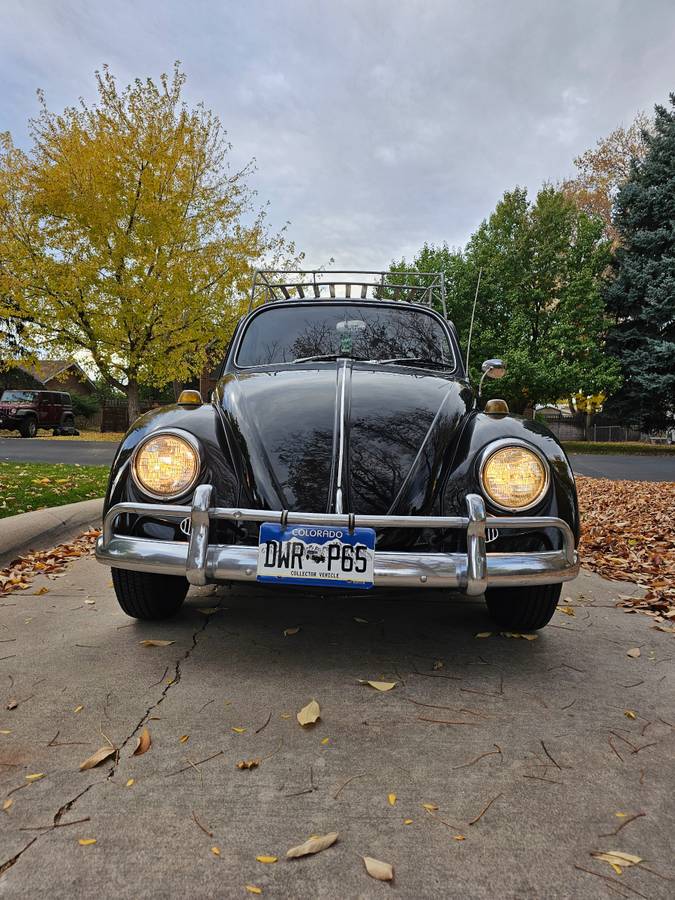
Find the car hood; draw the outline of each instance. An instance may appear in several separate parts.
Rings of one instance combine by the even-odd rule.
[[[466,383],[444,376],[396,366],[370,366],[341,360],[336,364],[231,374],[220,380],[215,399],[222,414],[231,457],[239,475],[241,506],[322,512],[339,510],[338,488],[343,487],[342,511],[366,514],[385,513],[416,514],[430,510],[438,484],[440,471],[450,443],[473,404],[473,395]]]

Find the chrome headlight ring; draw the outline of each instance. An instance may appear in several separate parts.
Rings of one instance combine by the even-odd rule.
[[[194,435],[180,428],[164,428],[147,436],[135,447],[130,460],[131,477],[135,485],[145,496],[157,500],[173,501],[188,494],[198,483],[203,461],[203,454],[200,442]],[[181,486],[180,490],[169,493],[159,493],[151,490],[141,482],[137,472],[136,464],[140,454],[149,442],[164,436],[178,438],[188,445],[195,454],[195,470],[189,482]]]
[[[543,453],[535,446],[523,440],[515,438],[503,438],[491,442],[484,448],[479,457],[478,466],[478,474],[480,490],[489,504],[501,511],[513,514],[525,512],[532,509],[539,504],[546,495],[550,487],[551,480],[550,465]],[[542,465],[544,476],[544,483],[538,494],[531,502],[524,506],[506,506],[495,500],[485,486],[484,474],[487,464],[496,452],[510,448],[521,448],[536,457]]]

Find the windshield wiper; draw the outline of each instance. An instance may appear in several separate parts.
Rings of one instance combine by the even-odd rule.
[[[335,353],[333,354],[326,354],[314,355],[298,358],[291,361],[294,364],[316,361],[328,361],[342,359],[350,359],[358,361],[366,361],[361,358],[352,356],[344,353]]]
[[[376,362],[380,364],[397,364],[404,365],[409,364],[432,368],[449,368],[449,363],[440,360],[436,360],[425,357],[399,357],[380,360],[371,360],[371,362]]]

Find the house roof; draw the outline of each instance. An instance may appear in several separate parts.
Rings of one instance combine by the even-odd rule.
[[[18,367],[27,373],[34,379],[45,384],[63,373],[73,367],[77,369],[80,376],[87,381],[92,383],[89,377],[76,360],[71,359],[45,359],[37,360],[34,365],[24,364],[19,364]]]

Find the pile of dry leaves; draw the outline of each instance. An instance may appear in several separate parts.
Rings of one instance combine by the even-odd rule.
[[[672,526],[675,516],[675,483],[663,482],[616,481],[576,476],[580,505],[582,534],[580,547],[581,563],[606,578],[637,583],[648,589],[645,597],[639,600],[623,599],[621,605],[653,611],[662,615],[675,612],[675,534]]]
[[[48,550],[30,552],[15,561],[7,568],[0,570],[0,598],[17,590],[27,590],[36,575],[56,576],[64,573],[67,565],[71,560],[93,553],[95,542],[100,533],[98,529],[92,529],[80,535],[75,541],[62,544]]]

